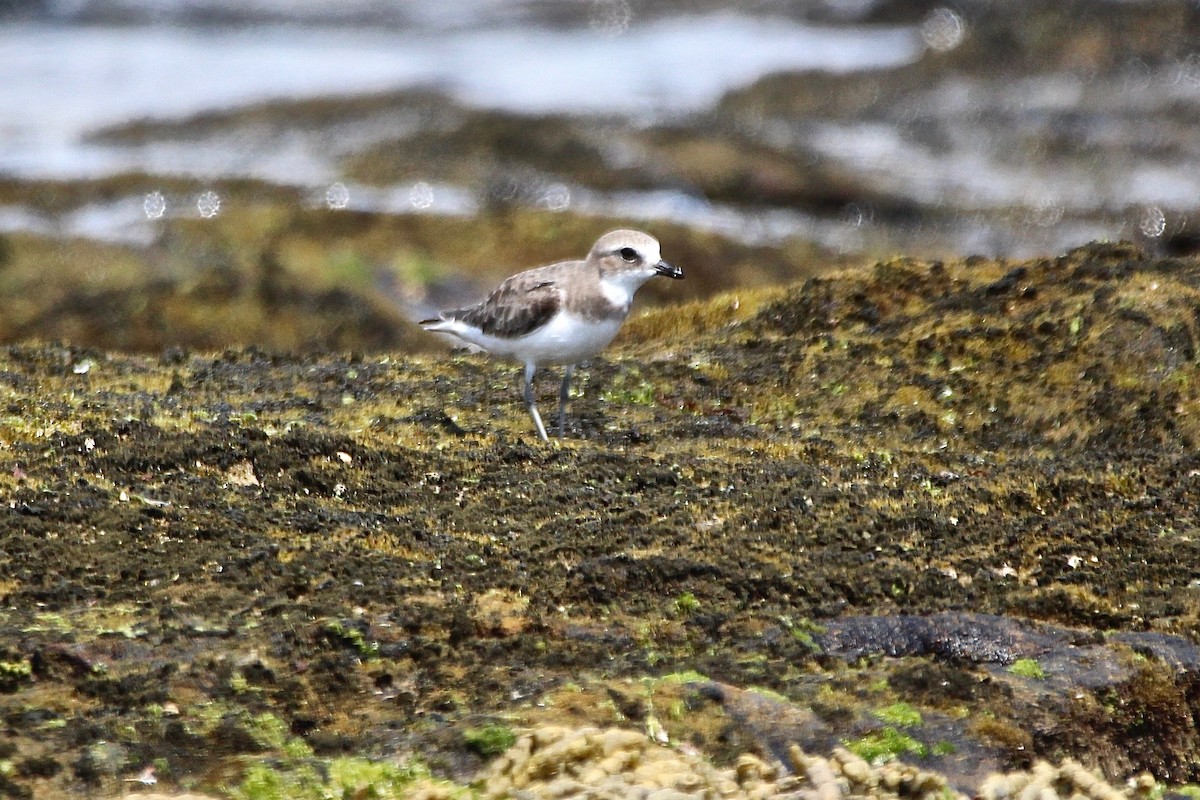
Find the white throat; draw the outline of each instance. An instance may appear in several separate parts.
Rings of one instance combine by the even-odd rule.
[[[607,275],[600,280],[600,291],[611,303],[627,311],[631,304],[635,293],[654,273],[646,274],[639,271],[628,271],[626,272]]]

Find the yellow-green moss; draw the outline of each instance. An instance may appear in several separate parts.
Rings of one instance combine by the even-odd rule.
[[[516,742],[516,734],[509,726],[498,724],[490,724],[479,727],[466,729],[463,734],[464,740],[469,747],[485,757],[495,757],[510,748]]]
[[[1036,659],[1028,658],[1023,658],[1017,660],[1008,667],[1008,671],[1015,675],[1027,678],[1040,680],[1046,678],[1046,673],[1041,665]]]
[[[844,740],[843,743],[849,750],[870,763],[877,764],[893,760],[902,755],[912,754],[923,758],[929,756],[929,747],[891,725],[879,730],[874,731],[854,740]]]

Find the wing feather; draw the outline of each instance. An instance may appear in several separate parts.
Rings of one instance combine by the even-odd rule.
[[[547,276],[537,275],[540,269],[509,277],[484,301],[476,306],[451,312],[446,315],[478,328],[485,334],[499,337],[516,338],[529,334],[546,324],[561,308],[563,300],[562,292],[558,282]]]

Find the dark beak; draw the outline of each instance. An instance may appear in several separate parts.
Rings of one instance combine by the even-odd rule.
[[[655,270],[658,275],[662,275],[674,279],[682,279],[684,274],[681,268],[672,265],[664,261],[659,261],[655,266]]]

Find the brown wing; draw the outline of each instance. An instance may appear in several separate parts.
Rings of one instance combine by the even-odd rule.
[[[486,300],[476,306],[452,312],[448,315],[478,328],[485,334],[501,337],[515,338],[529,334],[546,324],[558,311],[562,304],[562,294],[556,281],[543,279],[530,273],[522,273],[505,280]]]

